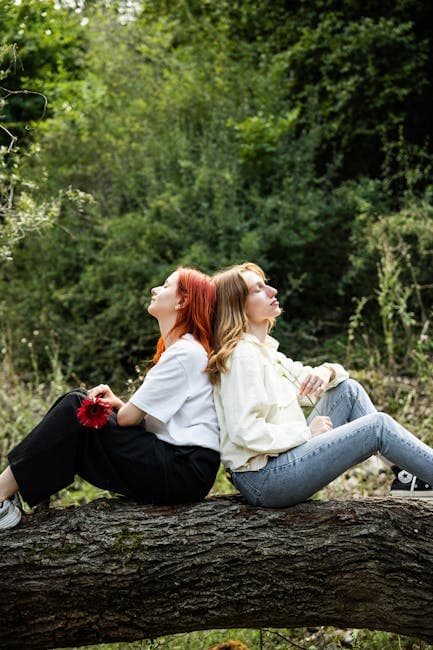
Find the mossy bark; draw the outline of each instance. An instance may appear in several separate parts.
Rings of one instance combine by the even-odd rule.
[[[27,516],[17,529],[0,531],[0,648],[53,648],[142,639],[191,630],[239,627],[295,627],[325,625],[386,630],[433,641],[433,506],[423,502],[372,498],[353,501],[313,501],[288,509],[263,509],[247,506],[238,496],[211,498],[202,503],[172,507],[142,506],[122,499],[98,500],[84,506]]]

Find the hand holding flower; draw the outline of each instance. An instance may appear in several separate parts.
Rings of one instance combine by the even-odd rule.
[[[97,386],[88,390],[87,393],[89,398],[97,398],[101,400],[107,404],[112,408],[117,410],[121,408],[124,404],[122,400],[115,395],[109,386],[104,384],[101,384]]]
[[[83,401],[77,412],[77,416],[81,424],[86,427],[99,429],[105,425],[113,409],[118,409],[122,407],[124,403],[116,396],[108,385],[101,384],[87,391],[87,396]]]
[[[306,375],[303,379],[300,385],[299,395],[302,397],[312,394],[318,397],[324,392],[331,378],[331,370],[323,366],[319,369],[317,369],[313,372]],[[325,373],[328,376],[324,378]]]
[[[112,412],[112,409],[110,405],[102,400],[98,397],[85,397],[77,411],[77,415],[78,419],[83,426],[90,428],[100,429],[106,424],[109,417]]]

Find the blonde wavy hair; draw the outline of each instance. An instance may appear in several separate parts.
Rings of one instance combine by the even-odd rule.
[[[242,264],[232,266],[216,273],[213,277],[217,290],[217,301],[214,320],[214,347],[209,359],[207,370],[212,384],[218,383],[220,374],[227,371],[227,361],[245,332],[249,332],[249,322],[245,310],[246,301],[249,293],[249,288],[244,276],[245,271],[251,271],[259,275],[262,279],[266,280],[265,272],[256,264],[248,261]],[[274,323],[274,319],[269,320],[269,330]]]

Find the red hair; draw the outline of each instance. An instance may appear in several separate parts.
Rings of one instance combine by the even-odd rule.
[[[213,342],[212,328],[216,302],[216,285],[211,277],[195,269],[181,267],[177,269],[178,277],[177,293],[181,300],[181,305],[174,325],[169,335],[175,338],[181,338],[184,334],[189,333],[203,346],[209,355],[211,351]],[[164,339],[160,337],[153,360],[155,364],[166,349]]]

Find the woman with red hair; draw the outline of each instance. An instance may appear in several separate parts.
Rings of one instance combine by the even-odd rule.
[[[212,343],[212,321],[216,300],[216,287],[210,277],[194,269],[180,268],[169,276],[163,285],[152,289],[148,312],[157,319],[161,333],[154,359],[154,364],[138,390],[124,403],[107,385],[101,384],[89,390],[76,389],[59,398],[42,420],[8,455],[9,465],[0,476],[0,528],[11,528],[19,523],[21,516],[18,491],[31,508],[70,484],[76,474],[96,486],[146,503],[171,504],[202,500],[212,487],[219,465],[219,434],[210,381],[206,370]]]

